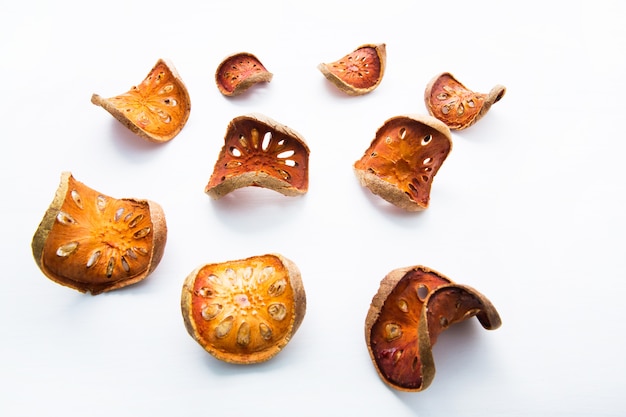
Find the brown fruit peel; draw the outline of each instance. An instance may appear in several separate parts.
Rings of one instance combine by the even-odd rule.
[[[186,87],[172,63],[166,59],[159,59],[153,68],[142,82],[125,93],[109,98],[104,98],[96,94],[92,95],[91,102],[105,109],[127,128],[137,135],[151,142],[158,143],[168,142],[178,135],[185,125],[190,115],[191,104],[189,95]]]
[[[328,80],[346,94],[355,96],[369,93],[378,87],[382,80],[384,75],[386,64],[386,45],[383,43],[379,44],[366,44],[360,46],[352,52],[332,63],[321,63],[317,67]]]
[[[366,344],[377,373],[386,384],[398,390],[415,392],[425,390],[434,379],[435,366],[432,350],[439,334],[453,324],[476,316],[484,328],[490,330],[498,328],[501,324],[500,317],[490,301],[471,287],[456,284],[443,275],[429,268],[420,265],[392,270],[381,282],[379,290],[373,299],[366,318],[365,329]]]
[[[116,199],[98,192],[75,180],[71,173],[64,172],[54,198],[33,237],[32,248],[34,258],[41,271],[51,280],[84,293],[88,292],[94,295],[128,286],[144,280],[156,269],[163,255],[167,237],[167,228],[163,211],[160,205],[150,200]]]
[[[191,337],[213,356],[225,362],[237,364],[250,364],[264,362],[274,357],[287,345],[300,326],[306,313],[306,297],[299,269],[292,261],[279,254],[268,254],[234,261],[202,265],[190,273],[184,281],[181,298],[181,308],[185,326]]]
[[[229,124],[225,136],[225,143],[219,155],[212,174],[204,191],[216,200],[237,189],[250,186],[256,186],[270,189],[287,196],[297,196],[308,192],[308,177],[309,149],[302,136],[293,130],[261,114],[251,114],[234,118]]]
[[[354,165],[354,171],[362,186],[366,187],[373,193],[394,205],[408,211],[421,211],[429,206],[431,185],[436,174],[452,149],[452,138],[447,126],[435,118],[427,115],[412,114],[389,118],[377,131],[375,137],[361,158]]]
[[[254,85],[258,83],[264,82],[268,83],[272,80],[273,76],[255,55],[246,52],[242,52],[228,56],[221,62],[216,71],[215,76],[216,85],[221,94],[230,97],[239,95]]]
[[[443,122],[452,130],[461,130],[470,127],[483,117],[494,104],[500,100],[506,93],[506,88],[501,85],[496,85],[487,94],[475,92],[467,88],[448,72],[444,72],[432,78],[425,89],[424,98],[426,106],[430,114]]]

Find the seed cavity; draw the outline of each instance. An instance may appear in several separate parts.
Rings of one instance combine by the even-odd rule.
[[[137,224],[143,220],[145,216],[142,214],[140,214],[136,216],[128,225],[129,228],[133,228],[137,226]]]
[[[261,335],[261,336],[264,340],[268,341],[272,339],[272,330],[268,325],[264,323],[260,323],[259,326],[259,331]]]
[[[285,279],[281,278],[272,283],[268,289],[268,294],[273,297],[277,297],[284,293],[286,289],[287,285],[287,283]]]
[[[71,197],[74,202],[79,208],[83,209],[83,205],[82,200],[80,195],[76,190],[72,190],[71,193]]]
[[[407,301],[403,299],[399,299],[397,304],[398,304],[399,309],[403,312],[406,313],[409,311],[409,306]]]
[[[144,238],[150,234],[151,229],[150,227],[147,227],[143,228],[134,233],[133,236],[136,239],[140,239]]]
[[[449,114],[450,110],[450,106],[449,105],[445,105],[443,106],[442,106],[441,110],[444,115],[445,115]]]
[[[272,138],[272,133],[269,131],[265,133],[262,141],[261,148],[263,151],[267,151],[268,148]]]
[[[426,286],[422,284],[423,285],[419,285],[416,292],[419,300],[424,301],[427,296],[429,291],[427,287]]]
[[[422,146],[424,146],[428,144],[432,141],[432,135],[429,134],[423,137],[421,142]]]
[[[68,257],[78,249],[79,243],[75,241],[61,245],[57,250],[56,253],[57,256],[62,257]]]
[[[473,108],[475,107],[475,103],[473,99],[471,99],[467,101],[467,103],[468,107]]]
[[[218,338],[223,338],[227,336],[231,330],[233,326],[234,319],[233,316],[228,316],[218,324],[215,329],[215,336]]]
[[[201,314],[203,319],[208,321],[213,319],[222,311],[223,307],[221,304],[217,303],[212,303],[210,304],[204,305],[201,310]]]
[[[107,200],[105,196],[99,195],[96,199],[96,208],[101,212],[103,212],[105,209],[107,204]]]
[[[242,322],[238,330],[237,335],[237,344],[241,345],[242,346],[247,346],[250,342],[250,326],[246,321]]]
[[[260,284],[264,283],[271,277],[275,274],[275,268],[272,266],[265,266],[260,272],[257,278],[257,282]]]
[[[113,275],[115,263],[115,259],[114,257],[110,257],[110,258],[107,265],[106,271],[105,273],[107,278],[111,278],[112,274]]]
[[[128,273],[130,272],[130,266],[127,261],[125,257],[123,256],[121,256],[121,264],[125,272]]]
[[[87,262],[86,267],[89,268],[96,264],[98,261],[101,255],[101,251],[99,250],[95,250],[97,251],[92,252]]]
[[[122,207],[116,210],[114,217],[114,221],[117,222],[120,220],[124,212],[124,208]]]
[[[448,319],[446,317],[442,316],[439,320],[441,327],[445,328],[448,327],[449,323]]]
[[[401,140],[404,140],[406,136],[407,132],[407,129],[404,127],[402,127],[399,131],[399,135],[398,135]]]
[[[77,223],[73,217],[67,213],[63,212],[64,211],[59,211],[56,217],[57,221],[62,224],[66,225],[75,224]]]
[[[280,169],[276,169],[277,172],[284,180],[289,181],[291,180],[291,176],[286,170]]]
[[[242,152],[237,148],[233,146],[229,149],[231,155],[235,157],[240,157],[242,156]]]
[[[287,150],[278,154],[277,157],[281,159],[285,159],[290,157],[294,155],[296,151],[292,150]]]
[[[285,305],[281,303],[273,303],[268,306],[268,312],[271,317],[275,320],[277,321],[281,321],[285,319],[287,313],[287,309]]]
[[[464,114],[465,109],[463,105],[464,104],[460,104],[457,108],[457,115],[460,116]]]
[[[393,363],[396,364],[399,362],[404,352],[402,349],[398,349],[393,355]]]
[[[400,326],[398,324],[394,323],[388,323],[385,327],[385,333],[384,335],[387,342],[390,342],[395,340],[401,337],[402,335],[402,330]]]

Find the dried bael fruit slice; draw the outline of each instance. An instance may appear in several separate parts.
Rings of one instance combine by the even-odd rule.
[[[261,82],[265,82],[269,83],[273,78],[273,74],[269,72],[257,57],[249,53],[243,52],[226,57],[219,65],[215,75],[215,80],[219,91],[225,96],[237,96],[245,91],[253,85]]]
[[[450,129],[457,130],[462,130],[472,125],[485,115],[492,105],[500,100],[504,95],[506,91],[505,87],[501,85],[494,86],[488,94],[478,93],[468,89],[455,78],[452,74],[445,72],[434,77],[428,84],[425,90],[424,99],[429,113],[446,124]]]
[[[309,149],[304,140],[297,132],[265,116],[258,114],[251,114],[235,118],[229,123],[225,136],[225,143],[220,153],[209,181],[204,191],[213,198],[218,199],[239,188],[250,186],[257,186],[271,189],[287,196],[296,196],[306,193],[308,189],[308,171]]]
[[[160,58],[148,75],[138,86],[134,86],[127,92],[111,98],[102,98],[97,94],[93,94],[91,99],[92,103],[102,107],[133,132],[139,136],[152,142],[159,143],[170,141],[183,129],[189,117],[191,105],[187,89],[172,63]]]
[[[146,278],[155,270],[163,255],[167,236],[165,217],[161,206],[150,200],[116,199],[98,192],[75,180],[71,173],[64,172],[53,201],[46,212],[32,240],[32,249],[35,260],[42,272],[53,281],[81,292],[89,292],[94,295],[134,284]]]
[[[429,268],[419,265],[391,271],[381,282],[379,290],[373,299],[365,321],[365,335],[367,347],[378,374],[385,383],[396,389],[404,391],[420,391],[426,389],[434,379],[435,369],[432,348],[439,334],[453,324],[476,316],[485,329],[497,329],[501,323],[499,315],[491,303],[481,294],[469,287],[455,284],[447,277]]]
[[[363,45],[335,62],[318,64],[318,68],[324,76],[342,91],[350,95],[362,95],[370,92],[377,88],[383,79],[386,63],[386,46],[383,42],[382,44],[369,44]]]
[[[415,115],[398,116],[387,120],[377,131],[375,137],[361,159],[355,162],[354,168],[361,185],[368,187],[370,191],[396,206],[409,211],[418,211],[426,209],[429,205],[431,185],[436,174],[452,148],[452,143],[450,131],[445,124],[430,115]]]
[[[197,268],[186,279],[182,288],[181,305],[182,313],[187,331],[202,347],[219,360],[237,364],[249,364],[263,362],[272,358],[286,346],[301,324],[306,311],[306,297],[299,270],[293,262],[279,254],[268,254],[245,259],[204,265]]]

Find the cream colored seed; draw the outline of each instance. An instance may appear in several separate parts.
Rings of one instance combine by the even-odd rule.
[[[402,336],[402,331],[401,327],[397,324],[393,323],[388,323],[385,327],[385,339],[389,342],[390,342],[399,338]]]
[[[205,305],[202,307],[201,314],[204,320],[211,320],[215,318],[222,310],[223,308],[221,304],[217,303],[210,303],[212,304]]]
[[[262,270],[257,279],[258,284],[262,284],[265,282],[271,277],[274,275],[275,271],[274,267],[270,266],[267,266]]]
[[[144,228],[143,228],[134,233],[133,237],[136,239],[141,239],[147,236],[150,232],[150,227],[146,227]]]
[[[73,241],[60,246],[56,251],[56,255],[62,257],[66,257],[70,255],[75,251],[76,251],[79,245],[79,243],[75,241]]]
[[[76,224],[76,222],[74,218],[70,215],[69,214],[62,211],[59,211],[56,217],[56,218],[59,223],[67,225],[72,224]]]
[[[287,309],[285,305],[281,303],[273,303],[268,306],[268,312],[271,317],[275,320],[277,321],[281,321],[285,318],[287,313]]]
[[[401,311],[407,313],[409,310],[407,301],[403,299],[402,299],[398,301],[398,306]]]
[[[106,197],[99,195],[96,199],[96,208],[101,212],[105,210],[107,202]]]
[[[228,335],[228,334],[231,330],[232,329],[234,320],[233,316],[228,316],[221,322],[218,325],[215,329],[215,336],[218,338],[223,338]]]
[[[261,335],[264,340],[270,340],[272,337],[272,331],[270,327],[268,325],[264,323],[260,323],[259,326],[259,330]]]
[[[268,292],[270,296],[275,297],[279,296],[284,293],[285,289],[286,289],[287,283],[284,279],[280,279],[272,283],[268,289]]]
[[[238,330],[237,335],[237,344],[241,345],[242,346],[247,346],[250,342],[250,327],[248,323],[244,321],[245,322],[242,322]]]
[[[80,195],[76,190],[72,190],[71,192],[71,196],[76,205],[80,208],[83,209],[83,204]]]
[[[106,275],[109,279],[112,275],[114,270],[115,261],[115,257],[111,257],[108,262],[106,270]]]
[[[96,264],[99,259],[101,255],[101,251],[97,250],[90,255],[90,256],[87,262],[86,267],[89,268]]]

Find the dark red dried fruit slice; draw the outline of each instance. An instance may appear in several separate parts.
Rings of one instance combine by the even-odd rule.
[[[128,92],[109,98],[103,98],[93,93],[91,100],[93,104],[101,106],[129,129],[139,136],[152,142],[161,143],[171,140],[183,129],[189,117],[191,105],[187,89],[172,63],[160,58],[145,79],[137,86],[132,87]]]
[[[354,51],[348,54],[342,58],[332,63],[322,63],[317,66],[324,76],[342,91],[350,95],[362,95],[373,91],[381,82],[384,75],[386,63],[386,48],[385,44],[367,44],[359,47]]]
[[[226,58],[221,62],[216,71],[215,78],[218,89],[225,96],[236,96],[242,93],[255,84],[262,82],[270,82],[274,75],[268,71],[256,56],[244,52],[231,55]]]
[[[498,328],[501,323],[499,315],[491,303],[481,294],[469,287],[455,284],[448,278],[435,271],[422,266],[396,269],[388,274],[381,283],[379,290],[373,299],[365,323],[365,335],[367,347],[378,374],[386,384],[396,389],[404,391],[420,391],[426,389],[434,379],[435,367],[432,350],[438,335],[453,324],[477,316],[483,327],[490,330]]]
[[[452,143],[450,131],[442,122],[430,116],[424,115],[407,115],[390,118],[377,131],[374,139],[360,160],[356,161],[354,165],[355,172],[361,184],[369,188],[371,192],[378,195],[387,201],[403,209],[410,211],[420,211],[428,207],[430,199],[430,190],[434,177],[452,149]]]
[[[304,140],[297,132],[265,116],[258,114],[251,114],[233,119],[229,124],[225,136],[225,143],[220,153],[209,181],[204,191],[213,198],[218,199],[239,188],[250,186],[257,186],[271,189],[287,196],[296,196],[306,193],[308,189],[308,171],[309,149]]]
[[[462,130],[472,125],[484,116],[494,103],[498,102],[504,95],[506,91],[505,87],[501,85],[494,86],[488,94],[478,93],[468,89],[455,78],[452,74],[445,72],[434,77],[428,84],[425,90],[424,97],[427,109],[431,115],[444,122],[450,129],[457,130]]]

